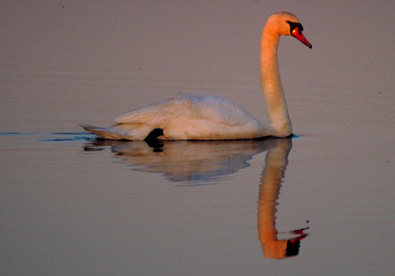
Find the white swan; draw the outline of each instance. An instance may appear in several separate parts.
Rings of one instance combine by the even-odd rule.
[[[296,16],[286,12],[279,12],[270,16],[267,21],[263,30],[261,44],[261,81],[263,94],[266,102],[268,114],[269,126],[265,126],[239,105],[228,100],[211,96],[186,95],[133,110],[114,119],[115,123],[111,127],[105,128],[84,125],[80,125],[86,130],[104,139],[127,140],[143,140],[149,138],[156,138],[166,140],[217,140],[240,139],[253,139],[268,136],[285,137],[292,134],[292,128],[280,79],[278,67],[277,51],[280,35],[292,35],[310,48],[313,47],[302,34],[303,28]]]

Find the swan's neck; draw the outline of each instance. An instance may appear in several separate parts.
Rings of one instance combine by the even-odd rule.
[[[273,129],[273,135],[283,137],[291,135],[292,131],[292,127],[288,112],[286,103],[280,79],[279,72],[277,52],[277,49],[280,37],[277,33],[273,32],[267,25],[263,31],[261,43],[261,82],[263,94],[267,105],[268,118],[270,125]]]

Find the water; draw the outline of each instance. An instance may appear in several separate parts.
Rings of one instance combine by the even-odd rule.
[[[0,154],[1,197],[0,204],[0,275],[351,275],[392,275],[394,216],[394,147],[393,34],[393,2],[372,3],[332,1],[330,5],[311,1],[242,2],[232,1],[225,3],[137,3],[61,4],[1,3],[1,41],[4,49],[0,54]],[[261,27],[269,13],[282,9],[295,12],[303,23],[306,36],[313,45],[312,51],[291,38],[283,38],[279,49],[280,67],[296,138],[254,141],[200,142],[168,142],[150,145],[144,142],[99,142],[79,127],[79,123],[109,125],[113,117],[130,109],[175,96],[179,92],[211,93],[238,102],[261,120],[266,120],[259,89],[258,60]]]

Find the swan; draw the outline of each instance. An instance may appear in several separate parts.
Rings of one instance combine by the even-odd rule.
[[[292,127],[279,75],[277,52],[279,41],[281,35],[291,35],[311,49],[312,46],[302,33],[303,27],[296,16],[287,12],[278,12],[269,17],[263,29],[260,50],[261,55],[260,60],[261,85],[267,108],[269,125],[264,125],[256,119],[247,111],[237,104],[228,100],[210,95],[184,95],[130,111],[115,118],[113,126],[104,128],[87,125],[80,125],[87,131],[97,135],[100,139],[127,140],[141,141],[152,138],[164,140],[219,140],[242,139],[255,139],[268,136],[285,137],[292,135]]]

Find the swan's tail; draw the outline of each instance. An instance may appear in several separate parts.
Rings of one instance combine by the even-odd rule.
[[[102,139],[121,140],[131,140],[124,135],[122,135],[118,133],[112,128],[111,127],[107,128],[93,126],[89,125],[81,124],[79,125],[87,131],[96,135],[100,138]]]

